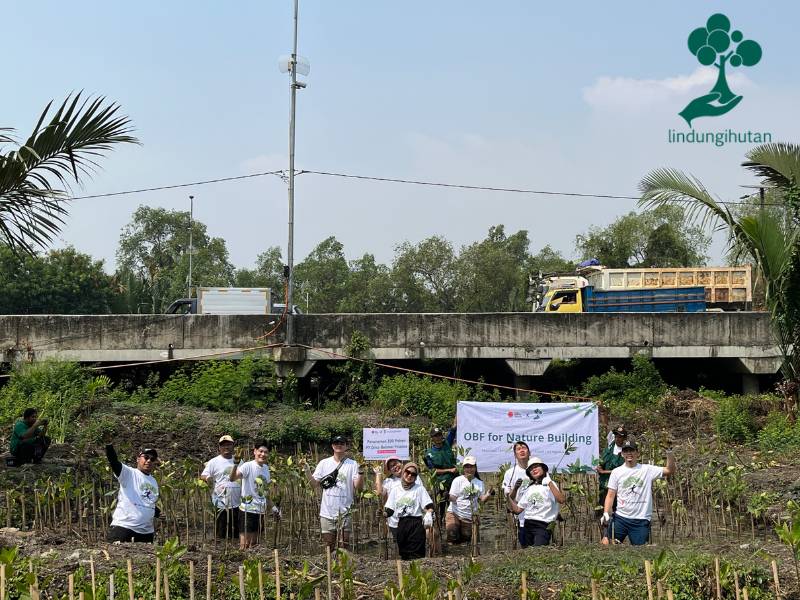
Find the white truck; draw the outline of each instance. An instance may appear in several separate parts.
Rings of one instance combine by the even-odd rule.
[[[167,310],[167,314],[201,314],[224,315],[252,315],[256,314],[265,315],[273,314],[273,309],[270,288],[203,287],[199,287],[197,291],[197,298],[185,298],[174,301]]]

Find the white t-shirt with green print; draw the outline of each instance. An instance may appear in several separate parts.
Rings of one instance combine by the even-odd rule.
[[[237,468],[237,472],[241,477],[241,502],[239,506],[240,510],[248,513],[265,514],[267,506],[267,485],[270,481],[270,471],[267,465],[259,465],[254,459],[241,465]]]
[[[523,525],[525,521],[538,521],[547,523],[551,523],[557,519],[559,512],[559,504],[548,485],[534,484],[530,483],[521,499],[517,501],[518,506],[525,510],[521,514]]]
[[[385,506],[393,511],[393,516],[399,523],[399,519],[405,517],[422,517],[425,513],[425,507],[434,503],[427,491],[421,483],[417,482],[408,490],[403,488],[402,484],[395,485],[391,490],[387,499]]]
[[[337,519],[348,512],[354,500],[354,481],[358,474],[358,465],[353,459],[345,458],[342,462],[338,472],[336,485],[322,491],[322,496],[320,512],[320,516],[329,519]],[[332,456],[319,461],[312,475],[315,480],[320,481],[335,470],[339,463]]]
[[[479,501],[479,497],[484,494],[484,485],[482,481],[476,477],[470,481],[463,474],[454,480],[451,486],[449,494],[456,497],[456,501],[449,504],[447,511],[452,513],[460,519],[465,520],[471,520],[473,516],[478,512]]]
[[[617,503],[616,514],[624,518],[651,520],[653,507],[652,500],[652,482],[663,477],[663,467],[647,464],[637,464],[633,469],[623,464],[612,471],[609,479],[608,488],[616,491]]]
[[[122,527],[141,534],[149,534],[154,532],[154,523],[155,509],[159,494],[159,487],[154,477],[146,474],[135,468],[123,464],[118,479],[120,487],[117,499],[117,504],[113,513],[111,525]]]

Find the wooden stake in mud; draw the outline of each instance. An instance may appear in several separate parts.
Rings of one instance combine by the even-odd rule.
[[[667,588],[666,595],[667,593],[667,600],[674,600],[674,597],[673,592],[671,588]]]
[[[592,600],[598,600],[599,596],[598,595],[597,581],[593,578],[591,580],[591,590]],[[523,600],[525,600],[527,597],[523,595]]]
[[[240,600],[246,600],[245,588],[244,567],[240,566],[238,572],[239,582]]]
[[[662,599],[664,595],[663,585],[660,579],[656,581],[656,585],[657,595],[658,600],[662,600]]]
[[[170,594],[169,583],[168,572],[165,568],[163,575],[164,592],[165,600],[170,600]]]
[[[398,582],[398,587],[401,592],[403,589],[403,580],[402,565],[401,561],[397,558],[396,563]]]
[[[0,600],[6,600],[6,564],[0,564]],[[70,600],[74,600],[71,597]]]
[[[321,592],[319,588],[315,586],[314,591],[314,599],[317,600],[321,600]]]
[[[646,580],[648,595],[648,600],[654,600],[653,588],[652,583],[652,579],[651,566],[649,561],[645,559],[644,563],[645,567]]]
[[[114,574],[113,573],[109,575],[109,600],[114,600],[115,598]]]
[[[212,556],[209,554],[207,557],[207,569],[206,592],[206,599],[211,600],[212,592]]]
[[[159,557],[156,557],[156,567],[155,590],[155,600],[160,600],[161,594],[161,562]]]
[[[128,558],[127,563],[127,574],[128,582],[129,600],[135,600],[135,594],[133,574],[132,560]]]
[[[90,556],[90,572],[91,580],[92,598],[97,598],[96,582],[96,578],[94,561],[93,556]]]
[[[280,572],[280,567],[278,550],[274,548],[273,555],[274,553],[275,572],[276,600],[280,600],[281,598]]]
[[[194,561],[189,561],[189,600],[194,600],[195,584],[195,565]]]
[[[740,600],[740,585],[738,573],[739,572],[735,571],[734,572],[735,594],[736,600]]]
[[[79,600],[85,600],[85,596],[83,591],[79,592]]]
[[[521,600],[528,600],[527,578],[527,574],[524,570],[520,575],[521,581]]]
[[[777,565],[775,560],[771,560],[771,566],[773,577],[773,581],[776,600],[781,598],[780,586]]]
[[[747,586],[746,585],[743,589],[743,600],[749,600],[749,596],[747,588]]]
[[[261,560],[258,563],[258,578],[259,596],[259,600],[264,600],[264,594],[263,571],[263,566]]]
[[[327,596],[328,600],[332,600],[332,575],[331,554],[330,547],[326,545],[327,572]]]
[[[715,557],[714,561],[715,569],[716,596],[717,600],[722,600],[721,586],[720,573],[720,564],[719,557]]]

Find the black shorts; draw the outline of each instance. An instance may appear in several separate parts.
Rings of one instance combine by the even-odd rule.
[[[154,533],[143,534],[123,527],[111,525],[109,529],[107,537],[107,541],[111,543],[118,542],[129,542],[152,543],[154,540]]]
[[[259,513],[244,512],[240,508],[240,514],[239,531],[243,533],[257,533],[262,531],[262,526],[264,519],[264,515]]]

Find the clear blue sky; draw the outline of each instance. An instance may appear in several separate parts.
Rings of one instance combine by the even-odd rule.
[[[758,65],[729,72],[731,87],[745,99],[725,117],[696,120],[696,129],[771,131],[779,141],[798,141],[795,25],[800,19],[798,2],[698,1],[577,3],[446,1],[371,2],[300,0],[300,53],[311,60],[309,87],[298,94],[297,168],[480,185],[629,195],[649,169],[669,165],[693,172],[724,198],[737,198],[750,180],[739,166],[747,145],[689,147],[666,144],[667,129],[687,130],[677,112],[711,87],[686,47],[687,34],[715,12],[725,12],[737,28],[763,45],[764,57]],[[2,10],[5,57],[0,123],[27,134],[46,102],[80,89],[118,101],[133,120],[143,146],[120,149],[103,162],[103,171],[76,194],[92,194],[216,178],[287,167],[288,77],[278,72],[276,59],[291,48],[291,0],[143,2],[132,3],[82,2],[6,2]],[[307,175],[297,178],[296,256],[299,261],[317,242],[333,234],[343,243],[349,259],[371,251],[382,262],[390,262],[397,244],[441,234],[458,246],[483,238],[491,225],[503,223],[509,231],[529,229],[533,251],[549,243],[571,258],[575,236],[593,224],[604,225],[635,207],[635,201],[511,195],[349,181]],[[286,189],[278,177],[74,203],[62,241],[105,260],[111,269],[120,231],[140,203],[188,210],[188,194],[195,194],[195,212],[214,235],[224,237],[236,266],[252,266],[257,254],[270,245],[286,246]]]

